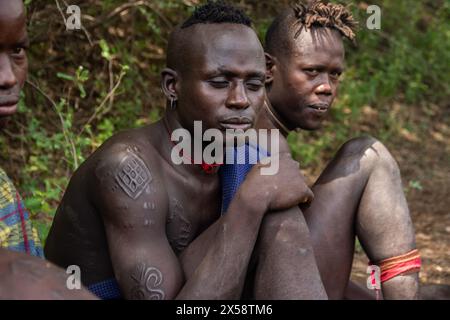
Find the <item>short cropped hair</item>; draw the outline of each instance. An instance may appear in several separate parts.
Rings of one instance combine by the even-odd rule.
[[[213,23],[229,23],[242,24],[251,27],[252,21],[242,10],[231,5],[223,1],[207,1],[207,3],[201,6],[196,8],[193,14],[182,24],[181,28],[183,29],[191,26],[197,24],[204,23],[202,24]]]
[[[223,23],[240,24],[248,27],[252,27],[252,20],[240,9],[221,0],[216,1],[208,0],[205,4],[196,8],[192,15],[173,31],[170,37],[167,50],[167,67],[180,70],[184,67],[183,56],[179,52],[183,52],[186,45],[189,45],[186,34],[188,28],[199,24],[218,24]]]

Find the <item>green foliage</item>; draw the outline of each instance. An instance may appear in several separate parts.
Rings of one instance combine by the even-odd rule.
[[[26,93],[12,133],[8,138],[0,137],[1,150],[20,150],[10,156],[17,160],[15,176],[26,199],[26,203],[45,238],[56,208],[72,173],[96,148],[117,131],[144,125],[158,120],[163,112],[165,103],[159,88],[159,72],[163,67],[168,36],[172,28],[186,17],[200,0],[180,0],[133,2],[128,3],[118,0],[80,2],[84,29],[80,31],[67,31],[59,11],[53,2],[26,0],[30,24],[29,30],[32,46],[30,53],[30,85],[26,87]],[[372,134],[383,140],[389,139],[401,125],[389,108],[395,103],[421,105],[426,112],[429,103],[443,104],[448,102],[450,48],[449,1],[378,0],[372,2],[382,7],[382,30],[367,30],[364,23],[367,18],[364,1],[356,1],[352,9],[361,22],[357,47],[348,46],[347,69],[342,84],[339,98],[334,107],[331,120],[321,133],[293,133],[288,139],[294,155],[304,167],[313,167],[321,164],[333,154],[339,145],[353,136],[366,133]],[[290,1],[273,1],[235,0],[253,17],[258,35],[263,38],[266,29],[279,9]],[[368,123],[363,110],[377,112],[377,124]],[[410,188],[420,189],[420,183],[411,183]]]
[[[406,103],[435,102],[441,102],[449,97],[450,91],[449,84],[450,38],[450,6],[448,1],[443,1],[441,5],[431,1],[378,1],[382,10],[382,25],[381,30],[367,30],[363,24],[358,36],[358,47],[349,51],[348,64],[350,73],[343,90],[352,95],[352,102],[357,107],[364,103],[369,104],[386,103],[393,99],[403,98]],[[360,10],[355,13],[364,23],[365,12]],[[357,99],[353,98],[356,93]]]
[[[421,181],[413,180],[411,182],[410,180],[409,186],[410,188],[415,189],[421,191],[423,190],[422,184],[419,182]]]

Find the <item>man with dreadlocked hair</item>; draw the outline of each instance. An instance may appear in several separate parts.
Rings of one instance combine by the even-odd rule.
[[[315,199],[307,206],[301,206],[310,229],[314,250],[322,278],[329,298],[339,299],[344,297],[350,276],[356,235],[370,260],[381,268],[381,280],[384,299],[413,299],[418,297],[418,272],[420,268],[420,258],[416,249],[414,230],[403,191],[399,169],[396,162],[383,144],[372,137],[364,137],[351,140],[344,144],[312,187]],[[261,128],[278,128],[286,135],[294,129],[315,130],[320,128],[331,107],[336,96],[340,77],[344,70],[344,58],[345,52],[342,37],[354,41],[356,24],[351,14],[344,6],[320,1],[302,2],[282,12],[273,22],[266,35],[267,83],[267,101],[256,125]]]
[[[202,121],[202,131],[213,128],[225,135],[226,129],[252,127],[265,99],[265,76],[266,70],[264,50],[248,18],[242,11],[220,2],[209,2],[197,9],[189,19],[174,31],[170,38],[167,53],[167,67],[162,72],[161,86],[167,99],[167,108],[163,119],[154,124],[114,135],[86,160],[74,174],[57,211],[45,248],[46,257],[59,266],[80,265],[84,284],[101,298],[158,299],[239,299],[244,291],[256,299],[327,299],[316,263],[306,223],[297,204],[311,195],[305,187],[296,163],[288,153],[280,156],[280,170],[273,176],[260,175],[261,165],[257,164],[250,171],[234,197],[226,207],[222,207],[222,190],[217,166],[204,163],[185,163],[177,166],[172,159],[174,130],[181,129],[195,137],[194,121]],[[202,145],[202,141],[196,141],[194,145]]]

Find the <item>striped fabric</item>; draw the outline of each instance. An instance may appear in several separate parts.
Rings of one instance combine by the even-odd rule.
[[[5,171],[0,168],[0,247],[14,251],[27,253],[31,255],[43,258],[44,257],[37,230],[32,226],[28,212],[24,205],[22,200],[11,181],[6,174]]]

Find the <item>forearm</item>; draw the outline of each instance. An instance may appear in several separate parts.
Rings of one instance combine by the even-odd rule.
[[[194,272],[187,280],[176,299],[238,299],[241,294],[249,262],[255,245],[262,219],[266,210],[266,204],[258,199],[248,197],[249,192],[242,186],[231,203],[227,213],[219,219],[215,235],[202,260]]]

